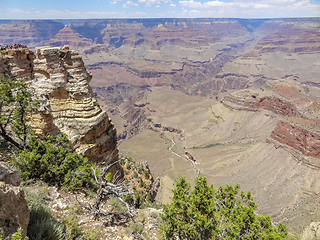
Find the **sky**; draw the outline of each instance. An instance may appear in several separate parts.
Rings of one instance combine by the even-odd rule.
[[[285,18],[308,17],[320,17],[320,0],[212,0],[214,1],[206,0],[0,0],[0,19],[87,19],[110,18],[209,18]]]

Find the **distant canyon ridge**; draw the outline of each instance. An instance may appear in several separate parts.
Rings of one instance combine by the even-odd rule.
[[[300,232],[313,221],[320,219],[319,201],[320,181],[320,18],[303,18],[299,19],[107,19],[85,20],[24,20],[0,21],[0,44],[22,43],[28,45],[30,49],[40,46],[62,47],[68,45],[79,52],[86,68],[92,76],[91,84],[93,97],[97,99],[102,109],[106,110],[117,130],[118,147],[120,155],[128,155],[141,162],[147,161],[153,174],[159,177],[161,185],[157,198],[164,203],[169,202],[174,181],[178,176],[185,175],[191,183],[200,174],[206,176],[214,186],[240,184],[243,191],[251,191],[258,206],[258,213],[270,215],[276,223],[282,222],[288,225],[292,232]]]

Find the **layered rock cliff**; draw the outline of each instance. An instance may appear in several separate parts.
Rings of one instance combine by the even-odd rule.
[[[8,76],[12,78],[22,78],[33,90],[35,98],[42,100],[42,104],[37,113],[33,115],[32,125],[38,133],[43,130],[53,134],[61,132],[66,133],[76,151],[86,157],[93,162],[100,162],[107,159],[109,163],[116,160],[118,156],[116,137],[116,131],[106,112],[102,110],[96,100],[92,96],[92,90],[89,84],[92,77],[85,68],[81,57],[77,52],[69,50],[69,45],[62,48],[56,47],[44,47],[36,48],[35,53],[26,48],[22,49],[11,49],[1,51],[0,64],[0,74]]]
[[[22,43],[28,44],[29,46],[33,46],[39,43],[39,42],[48,40],[55,36],[57,32],[65,26],[63,24],[52,20],[14,20],[7,24],[0,24],[0,40],[1,44]]]
[[[278,120],[276,125],[270,136],[278,148],[279,144],[285,146],[289,149],[296,150],[302,154],[297,160],[310,166],[315,167],[319,167],[319,161],[314,159],[310,162],[309,156],[313,158],[320,158],[320,138],[319,134],[320,130],[320,123],[319,116],[320,108],[319,104],[309,92],[309,88],[293,81],[277,80],[279,81],[269,81],[260,89],[251,89],[239,90],[229,94],[222,99],[221,103],[225,106],[234,110],[243,110],[256,112],[266,110],[273,113],[273,118]]]
[[[68,45],[74,47],[84,47],[89,46],[93,44],[93,41],[90,39],[88,39],[83,36],[74,30],[66,26],[58,32],[53,38],[48,41],[45,41],[44,44],[45,45],[62,46],[67,44]]]

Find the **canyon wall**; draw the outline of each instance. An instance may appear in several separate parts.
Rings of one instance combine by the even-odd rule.
[[[56,47],[44,47],[36,48],[35,52],[26,48],[5,50],[1,51],[0,64],[0,74],[12,78],[19,78],[26,82],[32,90],[35,98],[43,101],[37,113],[32,115],[32,126],[39,133],[44,130],[52,134],[56,134],[61,132],[66,133],[76,151],[86,157],[92,162],[98,162],[107,161],[109,163],[117,160],[118,154],[116,136],[116,131],[106,112],[101,109],[96,99],[92,97],[92,90],[89,84],[92,77],[89,72],[85,69],[81,56],[75,51],[69,50],[69,45],[62,48]]]

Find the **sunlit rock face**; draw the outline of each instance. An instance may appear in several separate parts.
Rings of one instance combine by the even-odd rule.
[[[0,74],[14,78],[21,78],[28,83],[33,92],[35,98],[42,100],[41,106],[38,110],[37,114],[33,114],[33,118],[32,125],[37,132],[46,131],[52,134],[61,132],[66,133],[76,151],[86,157],[93,162],[101,162],[107,159],[107,162],[112,162],[116,160],[118,156],[116,137],[116,131],[106,112],[102,110],[96,100],[92,96],[92,90],[89,84],[92,77],[90,73],[85,69],[81,56],[75,51],[69,50],[69,45],[62,48],[56,47],[44,47],[36,48],[35,53],[26,48],[5,50],[1,52],[0,65]]]
[[[45,45],[62,46],[67,44],[68,45],[74,47],[85,47],[89,46],[93,44],[93,41],[90,39],[85,38],[85,37],[74,30],[66,26],[58,32],[53,38],[45,42],[44,41]]]

